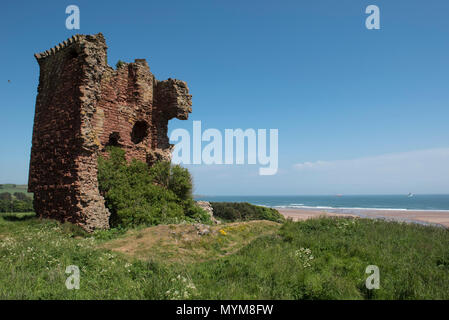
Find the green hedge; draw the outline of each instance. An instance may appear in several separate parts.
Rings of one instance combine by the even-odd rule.
[[[211,202],[211,206],[213,207],[213,215],[227,222],[239,221],[258,220],[267,220],[277,222],[284,222],[285,218],[276,210],[272,208],[265,207],[253,205],[249,203],[245,202]]]
[[[111,212],[110,226],[115,227],[130,227],[140,225],[155,225],[163,223],[178,223],[184,221],[197,221],[205,223],[211,222],[206,212],[195,205],[191,195],[192,185],[192,180],[188,170],[177,165],[172,165],[167,162],[160,162],[149,168],[147,164],[141,161],[133,160],[128,164],[125,158],[125,152],[117,147],[108,147],[108,157],[100,157],[98,163],[98,174],[99,188],[106,201],[106,205]]]

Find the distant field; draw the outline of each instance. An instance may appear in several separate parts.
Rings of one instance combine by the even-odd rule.
[[[31,197],[33,197],[33,193],[31,193],[27,192],[27,185],[6,184],[5,184],[0,184],[0,193],[7,192],[13,194],[16,192],[21,192]]]

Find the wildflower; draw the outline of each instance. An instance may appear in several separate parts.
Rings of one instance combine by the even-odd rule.
[[[173,282],[173,288],[168,290],[165,292],[169,299],[187,299],[191,297],[196,291],[196,287],[191,280],[187,278],[180,275],[179,274],[176,278],[172,278],[170,282]]]
[[[295,251],[294,255],[299,259],[302,264],[304,268],[310,267],[311,266],[310,261],[312,261],[314,258],[313,254],[312,256],[312,252],[309,248],[305,248],[301,247],[299,250],[295,250]]]
[[[227,233],[222,229],[219,230],[220,234],[225,235],[227,235]]]

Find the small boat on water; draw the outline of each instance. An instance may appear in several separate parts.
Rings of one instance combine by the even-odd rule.
[[[409,198],[414,196],[414,194],[413,193],[409,193],[407,196],[408,198],[409,196]]]

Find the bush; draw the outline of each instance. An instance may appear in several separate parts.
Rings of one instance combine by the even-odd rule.
[[[188,170],[184,168],[179,165],[173,165],[166,161],[162,161],[155,164],[150,168],[150,174],[154,182],[159,185],[167,189],[172,191],[179,199],[185,200],[192,199],[192,179],[190,174]]]
[[[2,212],[1,214],[0,212],[0,217],[8,221],[21,221],[31,219],[37,216],[36,215],[34,212]]]
[[[32,212],[33,210],[33,204],[31,200],[13,200],[12,203],[13,212]]]
[[[1,194],[0,201],[0,212],[32,212],[34,211],[32,199],[23,193],[16,193],[13,195],[17,198],[12,198],[11,194],[6,192]],[[20,194],[18,198],[16,194]]]
[[[188,199],[184,201],[183,200],[185,211],[185,213],[186,217],[190,218],[190,220],[196,221],[204,223],[211,223],[211,220],[209,214],[204,210],[196,205],[194,200],[192,199]]]
[[[100,157],[98,164],[98,178],[100,191],[105,197],[106,205],[112,213],[110,223],[112,227],[131,227],[141,225],[155,225],[163,223],[174,223],[184,221],[195,221],[208,222],[209,217],[203,210],[197,207],[191,197],[192,180],[188,171],[180,166],[173,166],[167,162],[161,162],[156,164],[151,168],[144,162],[133,160],[128,164],[125,158],[125,152],[117,147],[108,147],[109,158]]]
[[[119,60],[118,61],[116,64],[116,69],[118,69],[125,65],[127,63],[123,62],[125,61]]]
[[[7,192],[2,192],[4,193],[0,193],[0,200],[6,200],[10,201],[12,200],[12,196],[11,193]]]
[[[238,203],[240,202],[210,202],[213,208],[213,212],[214,216],[222,219],[228,222],[238,221],[259,220],[267,220],[277,222],[282,222],[286,219],[276,210],[272,208],[265,207],[253,205],[249,203],[244,202]]]
[[[11,201],[7,200],[0,199],[0,212],[4,213],[7,212],[11,212],[12,210]]]
[[[26,200],[28,198],[26,194],[22,192],[16,192],[13,194],[16,199],[19,200]]]

